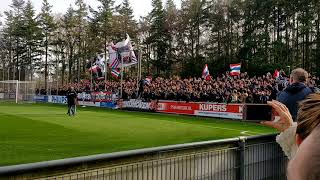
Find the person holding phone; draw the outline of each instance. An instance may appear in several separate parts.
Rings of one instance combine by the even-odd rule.
[[[277,137],[276,140],[279,144],[286,155],[291,160],[295,155],[299,146],[312,132],[316,127],[320,125],[320,94],[313,94],[309,96],[305,100],[300,103],[299,110],[297,114],[297,122],[294,122],[289,110],[285,105],[277,101],[271,101],[267,104],[272,107],[274,112],[280,116],[280,120],[270,121],[265,121],[261,123],[265,125],[276,129],[281,132]]]

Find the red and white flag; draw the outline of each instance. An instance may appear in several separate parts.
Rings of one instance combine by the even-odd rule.
[[[280,77],[280,71],[277,70],[279,69],[276,69],[273,75],[274,79],[275,77],[276,79]]]
[[[230,75],[233,76],[237,76],[241,74],[241,64],[240,63],[238,64],[230,64],[230,68],[231,70]]]
[[[202,73],[202,78],[207,79],[205,80],[210,80],[211,78],[210,73],[208,67],[208,65],[206,64]]]
[[[113,77],[118,79],[120,75],[121,71],[120,68],[113,68],[115,69],[111,69],[111,74]]]

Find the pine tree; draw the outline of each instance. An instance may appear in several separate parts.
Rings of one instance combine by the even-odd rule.
[[[11,5],[13,16],[12,15],[13,20],[11,30],[13,51],[15,52],[15,56],[13,64],[13,79],[17,79],[20,80],[20,73],[22,61],[21,59],[22,55],[25,51],[25,47],[23,44],[24,27],[23,16],[23,12],[25,4],[25,0],[13,0]]]
[[[152,0],[152,3],[153,9],[150,15],[151,17],[150,37],[148,41],[149,41],[154,51],[154,66],[156,69],[156,73],[161,75],[161,71],[163,71],[167,73],[166,70],[167,70],[166,66],[167,62],[167,51],[168,47],[167,45],[168,35],[167,31],[165,27],[165,12],[162,5],[162,1],[160,0]]]
[[[51,42],[49,42],[53,32],[54,32],[55,26],[53,16],[51,15],[51,11],[52,7],[49,3],[48,0],[43,0],[40,16],[40,23],[42,30],[42,34],[44,38],[43,41],[43,46],[45,49],[45,73],[44,71],[45,77],[45,89],[47,90],[48,71],[48,63],[49,51],[49,47],[51,44]]]
[[[77,31],[76,35],[78,40],[78,52],[76,57],[77,61],[77,80],[79,83],[81,76],[81,69],[83,69],[83,70],[85,69],[80,67],[82,63],[82,67],[85,67],[86,65],[84,52],[85,52],[84,46],[85,30],[87,22],[86,23],[86,18],[88,14],[87,10],[87,6],[84,2],[83,0],[76,0],[75,5],[76,3],[77,9],[75,10],[76,16],[75,20],[77,21],[75,23]]]
[[[40,59],[39,58],[40,49],[39,49],[41,41],[41,30],[40,30],[38,21],[36,19],[35,11],[33,6],[30,0],[28,0],[28,1],[24,10],[24,20],[25,26],[24,24],[25,30],[26,46],[27,50],[26,55],[26,60],[25,65],[23,69],[25,73],[29,73],[31,82],[33,79],[33,66],[36,60]],[[25,71],[28,69],[28,72]]]
[[[133,11],[130,5],[129,0],[123,0],[122,4],[117,8],[120,18],[120,23],[121,23],[117,31],[121,38],[126,37],[126,34],[129,34],[130,37],[134,39],[136,38],[137,32],[137,24],[135,20],[134,19]]]
[[[174,67],[174,61],[176,64],[176,57],[175,50],[176,52],[175,42],[174,42],[177,38],[176,33],[177,35],[177,25],[178,15],[178,11],[175,4],[173,0],[167,0],[166,5],[165,11],[166,13],[166,24],[165,26],[168,33],[168,42],[167,63],[167,68],[170,74],[171,72],[172,74],[172,67]]]
[[[114,7],[114,1],[112,0],[97,0],[103,5],[98,8],[100,10],[95,14],[98,21],[100,25],[99,30],[103,39],[104,49],[104,54],[107,54],[107,45],[109,42],[113,32],[112,27],[111,21],[113,13]]]
[[[70,6],[67,11],[63,18],[63,22],[64,30],[66,34],[65,35],[68,52],[68,83],[70,83],[74,81],[73,77],[75,70],[75,58],[74,56],[76,43],[77,43],[76,28],[76,23],[75,13],[74,9]]]

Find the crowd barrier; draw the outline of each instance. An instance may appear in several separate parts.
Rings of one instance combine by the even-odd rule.
[[[257,119],[256,117],[261,117],[262,114],[266,114],[265,109],[258,108],[262,105],[254,104],[225,104],[221,103],[199,102],[184,102],[174,101],[156,100],[144,101],[140,99],[118,100],[117,95],[113,94],[109,92],[95,92],[91,93],[78,93],[78,101],[79,105],[84,106],[98,107],[116,109],[122,109],[136,111],[145,111],[162,113],[183,115],[187,115],[203,117],[208,117],[228,119],[239,120],[252,120]],[[45,102],[57,104],[67,104],[67,100],[66,96],[35,96],[33,101],[40,102]]]
[[[107,180],[144,180],[207,180],[211,179],[218,180],[265,180],[269,179],[286,180],[286,173],[287,159],[279,146],[275,141],[275,135],[262,136],[243,138],[236,138],[221,140],[177,145],[145,149],[83,157],[30,164],[4,167],[0,167],[0,179],[31,179],[62,180],[66,179],[81,180],[88,179]]]

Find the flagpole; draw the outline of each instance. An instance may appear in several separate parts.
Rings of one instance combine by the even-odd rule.
[[[107,80],[108,68],[108,64],[107,66],[108,62],[107,60],[106,57],[107,59],[106,53],[105,51],[104,57],[105,61],[104,65],[105,65],[104,69],[105,67],[105,85],[104,83],[105,88],[105,92],[107,91],[106,82],[107,84]]]
[[[142,80],[140,79],[140,69],[139,69],[140,68],[140,59],[139,56],[138,56],[138,59],[137,59],[138,60],[138,64],[137,64],[137,89],[139,88],[139,81]],[[139,53],[139,51],[138,52]],[[138,55],[139,55],[139,54]]]
[[[93,92],[93,79],[92,74],[93,76],[92,71],[92,69],[90,71],[91,76],[90,87],[90,93]],[[92,67],[92,60],[90,60],[91,65],[91,69]]]
[[[142,52],[140,48],[139,53],[140,51],[139,56],[139,70],[140,68],[139,74],[139,78],[141,81],[142,77]]]
[[[122,84],[123,80],[123,59],[121,56],[121,82],[120,80],[121,86],[120,97],[122,100],[123,90],[123,82]]]

